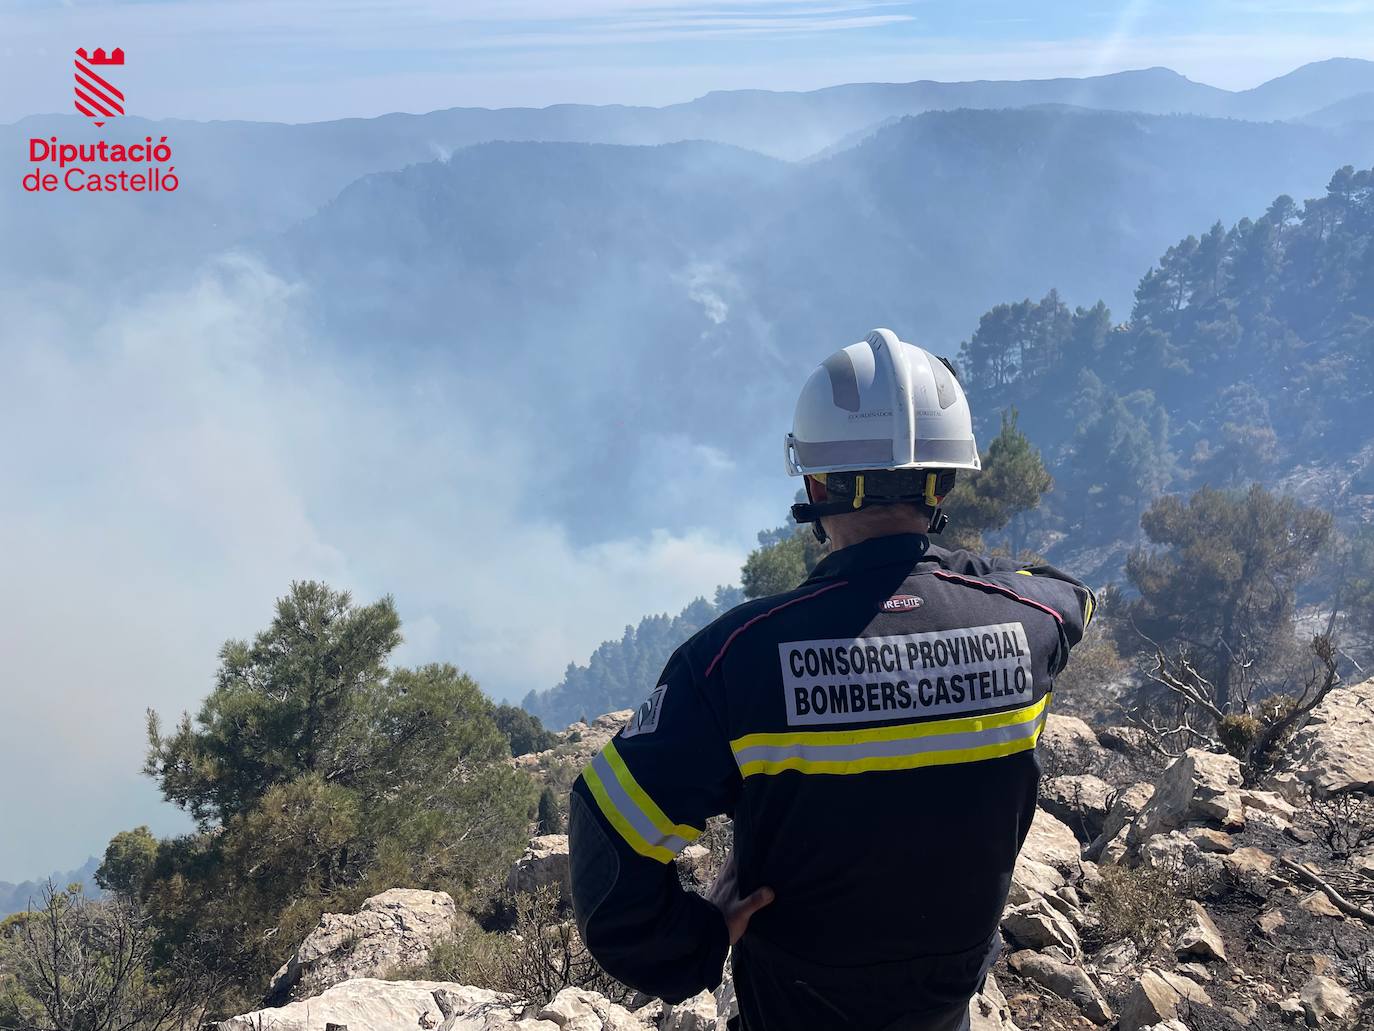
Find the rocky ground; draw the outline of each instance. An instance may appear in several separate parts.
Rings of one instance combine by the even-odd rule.
[[[1259,784],[1246,785],[1236,759],[1195,749],[1165,765],[1147,754],[1137,730],[1093,727],[1071,716],[1051,716],[1040,746],[1045,773],[1039,810],[1016,870],[1002,926],[1007,948],[970,1012],[974,1031],[1015,1031],[1020,1028],[1197,1031],[1239,1028],[1374,1027],[1374,680],[1334,691],[1288,744],[1284,766]],[[722,1031],[733,1006],[730,981],[677,1007],[637,996],[623,1007],[592,991],[570,986],[545,1003],[451,982],[381,979],[398,970],[419,965],[468,920],[445,894],[396,888],[368,900],[357,915],[327,915],[272,981],[271,999],[282,1004],[224,1021],[220,1031],[324,1031],[331,1023],[359,1031],[646,1031]],[[555,784],[565,784],[625,721],[626,712],[571,726],[555,749],[516,760]],[[547,834],[533,839],[507,880],[512,893],[567,885],[567,838]],[[680,860],[686,882],[703,886],[715,865],[711,849],[694,845]]]

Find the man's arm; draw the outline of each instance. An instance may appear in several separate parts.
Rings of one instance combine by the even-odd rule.
[[[943,564],[952,572],[1002,584],[1019,594],[1055,611],[1061,618],[1068,644],[1071,648],[1080,642],[1096,606],[1096,597],[1092,590],[1075,578],[1046,563],[1026,564],[1004,556],[985,557],[963,550],[944,553]]]
[[[1013,576],[999,576],[1024,595],[1051,608],[1059,614],[1070,648],[1080,643],[1095,610],[1096,597],[1093,591],[1079,580],[1048,564],[1041,563],[1017,568]]]
[[[581,934],[593,956],[613,976],[631,986],[674,1003],[719,984],[731,934],[723,914],[710,901],[682,888],[673,858],[704,830],[706,818],[732,809],[741,782],[721,719],[703,694],[684,646],[670,659],[658,687],[630,721],[583,772],[574,785],[570,801],[570,847],[574,911]]]

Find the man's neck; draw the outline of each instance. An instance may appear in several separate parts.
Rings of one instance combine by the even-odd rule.
[[[832,552],[870,540],[887,537],[909,534],[926,534],[929,528],[929,521],[924,518],[904,518],[874,525],[844,526],[844,518],[832,521],[840,525],[827,525],[826,529],[830,540]]]

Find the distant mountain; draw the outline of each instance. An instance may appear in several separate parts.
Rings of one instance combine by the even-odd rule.
[[[1305,115],[1300,121],[1306,124],[1330,128],[1355,125],[1362,123],[1374,123],[1374,91],[1346,98]]]
[[[306,286],[321,335],[360,355],[385,355],[391,375],[419,361],[454,370],[474,410],[496,405],[488,420],[548,440],[578,426],[579,447],[550,467],[536,503],[554,505],[575,530],[689,525],[699,514],[650,486],[665,449],[683,437],[733,456],[734,466],[717,472],[724,492],[775,460],[776,430],[785,420],[794,383],[822,351],[882,323],[949,353],[988,307],[1007,297],[1040,296],[1056,285],[1069,297],[1102,297],[1116,309],[1127,306],[1141,269],[1192,227],[1262,208],[1279,193],[1313,196],[1339,165],[1374,162],[1374,138],[1285,124],[1056,109],[936,112],[900,120],[829,159],[794,165],[718,144],[686,143],[653,147],[495,143],[459,151],[449,160],[365,178],[265,250],[275,267]]]
[[[865,137],[869,128],[899,117],[940,110],[1021,108],[1052,105],[1158,114],[1179,113],[1260,120],[1295,118],[1374,88],[1374,61],[1334,60],[1306,66],[1252,90],[1236,93],[1197,83],[1165,68],[1155,68],[1077,79],[841,85],[809,92],[723,91],[669,107],[558,105],[540,109],[455,109],[294,125],[238,121],[148,121],[130,116],[101,132],[76,116],[40,115],[0,127],[0,173],[17,183],[29,170],[28,139],[55,136],[64,142],[168,137],[180,186],[175,194],[96,198],[58,193],[39,197],[16,190],[0,192],[0,225],[27,245],[0,251],[0,275],[24,281],[40,278],[84,282],[86,290],[117,290],[161,284],[206,254],[274,233],[311,214],[361,176],[445,157],[459,148],[490,141],[572,142],[647,145],[696,139],[731,144],[794,161]]]
[[[86,887],[88,896],[97,897],[102,893],[94,881],[94,875],[101,862],[99,858],[93,856],[77,869],[65,872],[54,872],[47,878],[28,881],[17,884],[0,881],[0,917],[28,909],[31,904],[36,907],[40,905],[40,895],[47,881],[51,880],[56,887],[62,888],[72,883],[81,883]]]
[[[1297,119],[1309,113],[1357,95],[1374,91],[1374,62],[1364,60],[1339,58],[1308,64],[1250,90],[1234,94],[1225,111],[1234,117],[1258,120],[1276,119],[1280,120]]]

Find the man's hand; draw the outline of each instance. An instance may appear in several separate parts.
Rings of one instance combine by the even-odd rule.
[[[772,902],[775,896],[771,887],[761,887],[745,898],[739,898],[737,868],[733,848],[724,865],[717,875],[706,895],[707,899],[722,913],[728,929],[730,945],[735,945],[743,935],[753,914]]]

